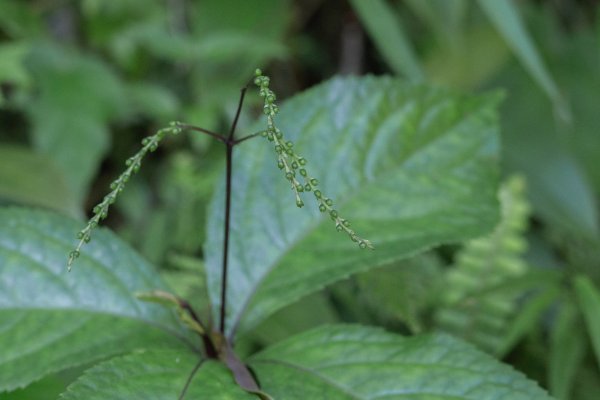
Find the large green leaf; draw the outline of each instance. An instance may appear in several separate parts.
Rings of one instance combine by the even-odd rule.
[[[250,363],[257,374],[264,390],[276,398],[289,400],[302,399],[398,399],[454,400],[465,399],[481,400],[492,399],[531,400],[551,399],[548,395],[534,383],[521,374],[463,342],[446,335],[428,335],[406,338],[377,329],[357,326],[329,326],[301,334],[267,349],[250,359]]]
[[[496,106],[499,99],[497,95],[478,96],[462,95],[387,78],[366,77],[362,78],[337,78],[304,93],[284,104],[277,122],[287,137],[295,141],[298,152],[308,159],[307,167],[320,181],[323,192],[334,199],[342,215],[352,222],[358,233],[375,243],[375,251],[361,250],[345,236],[337,234],[331,221],[318,212],[317,206],[307,199],[307,209],[297,209],[288,185],[276,166],[276,158],[269,145],[259,139],[246,142],[235,149],[233,171],[232,225],[227,303],[227,330],[230,335],[239,327],[245,332],[274,311],[306,294],[353,273],[388,264],[440,243],[461,241],[488,232],[497,222],[497,139]],[[215,316],[219,315],[222,249],[222,233],[224,190],[223,184],[214,197],[209,216],[207,242],[205,246],[209,291]]]
[[[177,337],[187,342],[189,337],[171,311],[157,305],[144,303],[135,298],[134,292],[163,288],[163,283],[146,262],[109,232],[100,229],[80,257],[72,273],[67,273],[66,256],[75,243],[74,233],[80,228],[79,223],[51,213],[17,208],[0,208],[0,349],[0,391],[21,387],[51,372],[86,363],[117,353],[154,344],[158,341],[172,342]]]
[[[102,400],[109,399],[114,400],[149,399],[160,400],[191,399],[230,400],[258,398],[245,392],[237,386],[232,375],[223,364],[207,360],[201,361],[197,355],[183,348],[176,350],[152,350],[144,352],[136,352],[104,362],[89,370],[63,393],[60,398],[68,400]]]

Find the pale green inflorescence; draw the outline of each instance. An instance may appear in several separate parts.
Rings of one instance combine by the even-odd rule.
[[[338,211],[333,208],[333,201],[327,197],[318,189],[318,180],[310,176],[306,168],[306,159],[297,154],[291,141],[286,141],[280,129],[275,126],[274,118],[279,110],[275,102],[276,96],[273,91],[269,88],[270,78],[262,74],[262,70],[256,69],[254,82],[259,88],[259,94],[264,100],[263,111],[267,118],[267,129],[260,134],[273,143],[277,158],[277,167],[284,172],[286,179],[290,182],[291,188],[294,192],[297,206],[301,207],[305,204],[301,198],[300,193],[312,191],[322,213],[327,213],[334,222],[338,231],[343,231],[362,248],[374,249],[371,242],[358,236],[350,227],[350,223],[339,215]]]
[[[142,147],[138,153],[126,160],[126,170],[114,181],[110,185],[111,192],[107,194],[101,202],[93,208],[94,216],[89,220],[87,224],[77,235],[79,242],[74,250],[70,252],[67,264],[69,272],[74,261],[79,257],[82,246],[91,240],[91,232],[97,227],[101,220],[105,219],[108,215],[109,207],[115,202],[117,197],[123,189],[126,183],[134,173],[138,172],[143,158],[148,152],[152,152],[156,150],[161,140],[168,134],[178,134],[182,130],[178,122],[171,122],[168,127],[161,129],[157,133],[142,140]]]

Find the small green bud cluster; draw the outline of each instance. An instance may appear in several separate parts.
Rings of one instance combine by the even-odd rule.
[[[333,201],[327,197],[317,188],[319,184],[318,180],[310,176],[306,168],[306,159],[297,154],[291,141],[286,141],[280,129],[275,126],[274,118],[279,110],[275,102],[276,96],[273,91],[269,88],[270,78],[263,75],[261,69],[256,69],[254,83],[259,89],[259,94],[264,100],[263,111],[267,118],[267,129],[261,132],[261,136],[273,143],[277,158],[278,167],[284,174],[294,192],[297,206],[301,208],[304,204],[299,193],[312,192],[322,213],[327,213],[334,222],[338,231],[343,231],[362,248],[374,249],[370,241],[359,237],[350,227],[350,223],[339,215],[338,211],[333,206]]]
[[[141,166],[143,157],[149,152],[153,152],[157,149],[160,142],[167,134],[177,134],[183,131],[179,122],[171,122],[168,127],[160,130],[154,135],[147,137],[142,140],[142,147],[140,151],[125,161],[127,169],[114,181],[110,185],[111,192],[106,195],[100,203],[93,208],[94,216],[89,220],[87,224],[77,235],[79,242],[75,249],[70,252],[67,265],[70,272],[73,263],[80,255],[81,247],[91,240],[91,233],[98,224],[108,216],[109,207],[116,201],[117,197],[122,191],[125,185],[133,174],[138,172]]]

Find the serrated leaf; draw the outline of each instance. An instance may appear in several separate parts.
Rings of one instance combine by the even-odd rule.
[[[245,392],[237,386],[229,370],[223,365],[214,361],[201,361],[198,354],[188,351],[189,349],[182,348],[175,350],[152,350],[133,353],[104,362],[90,369],[61,395],[59,399],[72,400],[112,400],[151,399],[155,400],[194,399],[226,400],[251,399],[258,398]]]
[[[159,341],[168,343],[181,340],[189,343],[188,335],[172,312],[160,306],[136,300],[134,292],[165,288],[164,284],[149,265],[116,237],[103,229],[99,230],[78,261],[77,269],[68,274],[66,267],[67,255],[76,241],[74,234],[80,227],[80,223],[48,212],[14,208],[0,209],[0,328],[0,391],[21,387],[51,372],[91,362],[110,355],[153,344]]]
[[[465,343],[446,335],[428,335],[406,338],[374,328],[341,325],[325,327],[301,334],[269,348],[251,358],[250,362],[264,390],[276,398],[289,400],[302,399],[395,399],[465,399],[480,400],[493,399],[534,400],[551,399],[548,395],[532,381],[528,380],[525,376]]]
[[[246,142],[234,150],[232,220],[226,328],[230,336],[237,328],[246,331],[272,313],[302,296],[354,273],[390,263],[441,243],[459,241],[483,234],[494,226],[497,218],[496,182],[498,149],[496,115],[497,95],[479,96],[462,95],[423,86],[409,85],[395,79],[367,77],[363,78],[337,78],[310,90],[283,105],[277,123],[287,137],[296,143],[295,149],[308,160],[307,168],[319,178],[322,191],[337,202],[341,214],[351,222],[357,233],[373,242],[376,251],[364,251],[336,231],[331,221],[318,212],[316,205],[307,197],[307,209],[296,209],[290,187],[276,167],[276,158],[269,145],[258,139]],[[209,292],[213,306],[213,315],[219,316],[224,189],[221,185],[214,198],[209,215],[207,242],[205,248]]]

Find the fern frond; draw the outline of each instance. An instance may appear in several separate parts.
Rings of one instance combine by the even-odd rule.
[[[522,257],[527,247],[524,235],[526,230],[530,208],[525,197],[525,180],[520,177],[512,177],[502,187],[499,194],[501,205],[501,221],[491,235],[468,242],[458,255],[456,263],[446,274],[444,288],[440,296],[441,304],[435,315],[435,322],[438,327],[472,342],[490,353],[499,354],[506,351],[508,337],[511,336],[511,324],[516,320],[520,307],[519,301],[523,299],[524,290],[511,287],[511,283],[527,274],[528,268]]]

